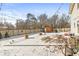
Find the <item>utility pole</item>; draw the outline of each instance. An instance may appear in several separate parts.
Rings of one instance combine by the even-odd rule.
[[[2,7],[2,3],[0,3],[0,12],[1,14]],[[2,23],[3,20],[2,17],[1,15],[0,22]],[[1,27],[2,29],[2,26]]]
[[[4,28],[7,28],[5,22],[6,24],[6,19],[2,16],[5,14],[2,13],[1,15],[2,19],[1,20],[4,25],[3,29]],[[3,3],[0,3],[0,13],[2,10]]]
[[[2,9],[3,4],[1,2],[0,4],[0,11],[1,13]],[[4,24],[3,18],[3,14],[1,14],[1,18],[2,16],[1,20]]]
[[[18,35],[19,33],[19,20],[17,18],[17,25]]]

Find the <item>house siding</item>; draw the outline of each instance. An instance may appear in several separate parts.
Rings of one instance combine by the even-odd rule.
[[[71,22],[71,33],[73,33],[77,34],[78,32],[77,22],[79,19],[79,10],[77,6],[77,2],[76,4],[75,2],[72,13],[70,14],[71,20],[70,18]]]

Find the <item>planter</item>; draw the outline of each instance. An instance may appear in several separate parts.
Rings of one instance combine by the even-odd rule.
[[[28,39],[28,34],[25,34],[25,39]]]
[[[39,35],[43,35],[43,33],[39,33]]]

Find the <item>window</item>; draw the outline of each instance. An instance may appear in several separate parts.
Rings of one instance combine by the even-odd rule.
[[[79,10],[79,3],[77,3],[77,7]]]

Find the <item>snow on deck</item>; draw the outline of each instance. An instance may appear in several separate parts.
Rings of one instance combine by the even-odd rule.
[[[17,38],[13,38],[10,40],[7,39],[7,40],[0,41],[0,55],[7,56],[63,56],[62,52],[60,51],[62,50],[58,50],[56,46],[50,46],[50,48],[48,48],[45,46],[40,46],[41,45],[46,45],[50,43],[47,43],[47,44],[42,41],[41,38],[44,37],[52,35],[56,35],[56,33],[46,33],[45,35],[41,35],[41,37],[39,34],[29,35],[29,38],[27,39],[24,38],[24,36],[21,36]],[[11,45],[15,45],[16,46],[11,46]],[[5,46],[8,45],[10,46]],[[29,45],[31,46],[26,46]],[[61,32],[60,34],[62,34]],[[54,45],[56,45],[55,43]],[[36,46],[34,46],[35,44]],[[38,46],[36,45],[40,45]],[[58,34],[58,33],[57,32],[57,34]]]

